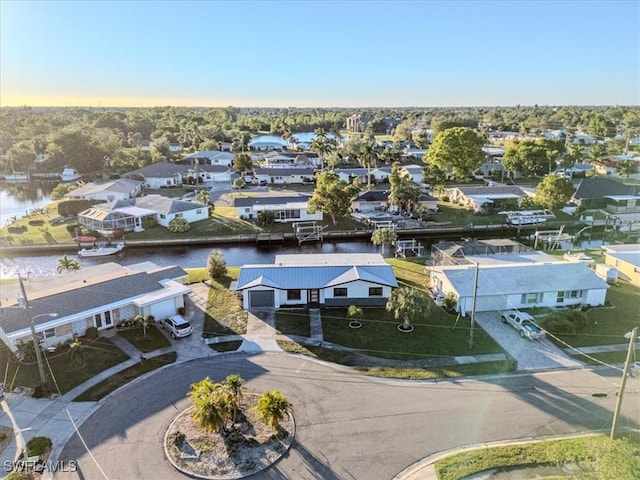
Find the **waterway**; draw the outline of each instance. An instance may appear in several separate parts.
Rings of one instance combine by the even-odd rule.
[[[47,205],[51,202],[50,194],[56,184],[42,183],[36,184],[14,185],[5,184],[0,188],[0,226],[4,226],[14,216],[19,218],[24,216],[30,210],[36,208],[41,208]]]

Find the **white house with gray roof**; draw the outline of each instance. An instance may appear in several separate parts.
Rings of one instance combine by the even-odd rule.
[[[476,272],[478,276],[476,295],[476,312],[536,307],[599,306],[604,305],[608,284],[597,276],[587,265],[577,262],[558,261],[552,256],[536,251],[522,251],[513,253],[502,253],[486,255],[470,255],[465,257],[465,262],[455,265],[428,266],[430,274],[429,286],[435,299],[442,299],[451,294],[457,301],[456,311],[464,315],[469,315],[472,310]]]
[[[144,178],[143,184],[144,188],[157,189],[181,186],[183,182],[183,176],[187,173],[188,169],[185,165],[177,164],[166,161],[162,161],[128,172],[125,177],[131,177],[140,176]]]
[[[114,327],[120,322],[134,319],[137,315],[152,316],[157,321],[177,313],[179,308],[184,307],[184,297],[191,290],[182,283],[187,277],[186,271],[177,266],[162,267],[147,262],[126,267],[113,263],[84,267],[79,270],[46,277],[36,277],[24,282],[26,293],[34,320],[36,334],[44,346],[52,346],[85,334],[87,328],[92,327],[102,330]],[[4,282],[0,295],[2,304],[0,311],[0,338],[14,353],[19,342],[31,342],[30,323],[25,310],[17,299],[22,295],[18,280]]]
[[[102,181],[95,181],[73,190],[65,195],[66,198],[73,199],[92,199],[103,200],[109,202],[125,199],[133,198],[140,194],[142,187],[142,182],[137,180],[122,178],[121,179]]]
[[[310,196],[301,194],[291,194],[287,195],[266,195],[258,197],[237,197],[233,199],[233,205],[237,210],[239,218],[244,219],[257,219],[260,211],[272,211],[274,214],[274,221],[281,223],[303,221],[320,221],[324,218],[322,212],[318,212],[312,213],[308,211],[308,203]]]
[[[386,263],[380,254],[309,254],[305,255],[276,255],[274,264],[246,265],[241,267],[237,283],[236,290],[242,294],[243,308],[248,309],[294,307],[343,306],[355,305],[364,306],[384,306],[392,289],[398,286],[392,267]]]
[[[518,186],[458,186],[445,189],[445,195],[449,196],[451,202],[472,209],[476,212],[487,212],[490,210],[502,210],[506,208],[511,204],[515,206],[520,205],[523,199],[534,195]]]

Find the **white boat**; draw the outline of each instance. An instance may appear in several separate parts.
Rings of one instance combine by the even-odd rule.
[[[69,166],[65,166],[61,174],[60,175],[62,182],[70,182],[78,180],[82,177],[81,176],[75,168]]]
[[[105,243],[100,243],[96,246],[91,248],[84,248],[78,251],[78,255],[82,257],[109,256],[108,255],[115,254],[123,250],[125,246],[124,242],[120,242],[115,246],[110,246]]]
[[[13,172],[15,173],[8,174],[4,174],[3,176],[5,181],[9,183],[28,183],[30,179],[28,174],[19,172]]]
[[[564,259],[568,261],[586,263],[593,263],[594,259],[587,255],[581,252],[575,252],[567,251],[563,256]]]

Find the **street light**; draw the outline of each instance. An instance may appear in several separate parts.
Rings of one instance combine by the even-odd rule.
[[[36,356],[40,379],[42,385],[46,385],[46,374],[44,368],[40,347],[35,330],[35,319],[39,317],[44,317],[55,318],[59,314],[55,313],[38,314],[34,316],[32,314],[23,281],[22,276],[18,276],[22,293],[22,297],[18,297],[18,302],[26,311],[30,326],[31,334]]]

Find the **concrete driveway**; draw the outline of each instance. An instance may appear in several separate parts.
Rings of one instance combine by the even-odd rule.
[[[476,314],[476,322],[504,349],[517,361],[517,371],[530,371],[563,368],[576,368],[585,365],[569,357],[562,351],[547,339],[533,341],[520,337],[517,331],[509,325],[501,322],[500,312],[482,312]]]

